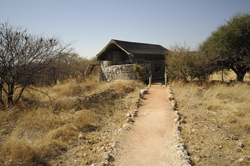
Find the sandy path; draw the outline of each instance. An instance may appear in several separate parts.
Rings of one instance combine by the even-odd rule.
[[[139,116],[135,118],[134,124],[131,130],[124,134],[119,144],[121,148],[118,153],[122,154],[118,157],[116,157],[115,165],[122,166],[176,166],[181,165],[174,159],[175,142],[174,131],[175,127],[174,122],[174,111],[171,110],[171,103],[168,99],[169,93],[166,87],[151,87],[148,94],[145,95],[145,99],[142,101],[142,105],[139,109]]]

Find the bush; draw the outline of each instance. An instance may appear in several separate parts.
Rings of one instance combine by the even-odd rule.
[[[198,79],[199,81],[203,81],[208,79],[210,74],[211,74],[215,71],[217,71],[217,69],[211,65],[213,61],[206,57],[203,53],[204,52],[196,51],[190,51],[190,47],[184,44],[184,46],[177,44],[174,46],[172,46],[170,50],[166,56],[166,61],[168,68],[168,77],[172,80],[180,80],[186,82],[190,80]]]
[[[133,70],[136,74],[138,80],[143,81],[145,80],[143,80],[144,76],[144,68],[136,63],[133,65]]]

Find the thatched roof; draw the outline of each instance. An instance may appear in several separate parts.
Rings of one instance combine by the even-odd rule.
[[[112,39],[97,55],[97,59],[101,61],[101,57],[111,49],[114,50],[121,50],[133,58],[137,59],[156,60],[165,60],[164,55],[167,51],[168,50],[160,45],[152,44],[140,43],[124,41],[116,40]]]

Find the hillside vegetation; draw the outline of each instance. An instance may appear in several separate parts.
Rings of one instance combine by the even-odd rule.
[[[117,129],[123,125],[125,121],[125,117],[127,112],[133,109],[133,104],[138,96],[138,90],[144,88],[144,85],[135,81],[119,81],[110,83],[100,82],[88,79],[83,82],[77,82],[74,80],[70,80],[64,83],[60,83],[51,87],[37,87],[35,88],[46,93],[41,93],[36,90],[27,90],[24,92],[20,102],[12,107],[0,110],[0,165],[68,165],[77,165],[88,164],[99,161],[101,153],[96,152],[97,148],[103,147],[107,147],[111,138],[106,137],[102,137],[102,133],[111,130]],[[78,156],[77,161],[75,158]]]

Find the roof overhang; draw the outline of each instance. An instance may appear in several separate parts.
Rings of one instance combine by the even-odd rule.
[[[133,55],[123,48],[115,41],[112,39],[100,52],[95,56],[97,56],[97,60],[100,60],[103,55],[111,48],[112,49],[113,48],[114,50],[115,47],[118,48],[123,51],[128,55],[132,56],[133,58]]]
[[[119,50],[125,52],[130,58],[135,59],[139,59],[154,60],[152,59],[159,60],[164,60],[165,58],[166,53],[168,50],[160,45],[144,43],[140,43],[124,41],[116,40],[112,39],[96,56],[97,56],[97,60],[101,60],[104,55],[110,50],[117,51]]]

